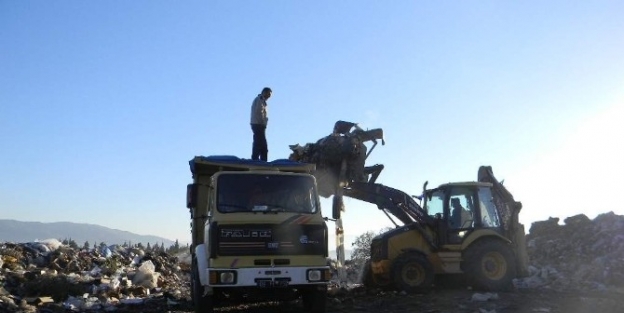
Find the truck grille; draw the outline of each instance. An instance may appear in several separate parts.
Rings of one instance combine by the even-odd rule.
[[[216,233],[218,249],[217,254],[221,256],[269,255],[325,255],[327,250],[327,234],[325,225],[304,225],[238,224],[236,225],[218,225],[218,229]]]

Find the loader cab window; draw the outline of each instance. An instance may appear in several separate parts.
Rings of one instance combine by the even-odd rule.
[[[479,207],[481,219],[481,223],[483,227],[500,227],[500,222],[499,218],[494,201],[490,188],[486,187],[480,187],[478,193],[479,203]]]
[[[445,194],[443,190],[439,190],[432,193],[426,195],[426,201],[425,208],[429,216],[435,220],[438,215],[441,219],[444,215],[444,202]]]
[[[447,202],[448,211],[447,212],[447,225],[448,227],[446,235],[447,244],[461,244],[466,236],[467,236],[474,227],[475,223],[474,214],[475,193],[473,188],[463,187],[453,187],[450,192]]]
[[[449,200],[449,212],[448,225],[450,229],[465,229],[474,227],[474,219],[473,215],[474,209],[473,192],[468,188],[454,188],[451,193]]]

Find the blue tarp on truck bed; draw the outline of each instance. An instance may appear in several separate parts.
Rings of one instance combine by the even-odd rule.
[[[292,172],[297,172],[312,173],[315,169],[315,165],[311,164],[303,163],[286,159],[278,159],[271,162],[239,158],[239,157],[228,155],[214,155],[212,156],[197,156],[189,161],[190,169],[193,174],[197,173],[200,169],[207,174],[211,175],[218,171],[227,170],[247,170],[251,169],[262,170],[260,169],[287,171]]]

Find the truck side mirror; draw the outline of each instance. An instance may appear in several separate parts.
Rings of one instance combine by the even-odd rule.
[[[198,191],[197,193],[198,187],[197,189],[198,185],[196,184],[189,184],[187,185],[186,206],[188,208],[195,208],[197,205],[197,197]]]
[[[332,218],[337,220],[341,218],[341,212],[343,209],[344,205],[342,196],[333,195],[332,208]]]

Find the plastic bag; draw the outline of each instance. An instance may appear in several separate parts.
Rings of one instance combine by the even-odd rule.
[[[152,289],[157,287],[158,278],[160,273],[155,272],[155,267],[151,260],[146,260],[148,261],[143,262],[136,273],[131,282],[135,285],[142,286],[146,288]]]

